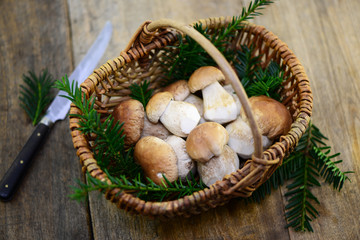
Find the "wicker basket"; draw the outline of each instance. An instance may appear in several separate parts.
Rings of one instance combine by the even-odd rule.
[[[282,102],[289,110],[293,118],[293,124],[287,135],[281,137],[267,151],[262,151],[261,144],[261,138],[255,122],[251,120],[251,127],[254,137],[255,152],[252,158],[247,161],[243,167],[207,188],[188,196],[175,200],[160,202],[146,202],[118,189],[114,189],[105,193],[106,198],[121,208],[133,213],[154,216],[172,217],[181,215],[188,216],[225,204],[233,197],[249,197],[253,191],[268,179],[282,162],[283,158],[292,151],[305,131],[309,123],[312,110],[312,95],[308,79],[301,64],[293,53],[288,49],[287,45],[280,40],[272,33],[261,26],[245,23],[245,27],[232,37],[229,47],[236,49],[242,44],[253,45],[256,55],[263,55],[263,61],[264,67],[272,60],[278,63],[285,72],[283,87],[280,93]],[[95,94],[98,111],[108,115],[117,102],[110,99],[125,100],[130,93],[128,87],[133,83],[138,83],[146,79],[150,81],[150,88],[159,89],[159,82],[164,73],[160,63],[164,53],[161,49],[167,46],[179,44],[177,40],[179,33],[188,35],[200,43],[203,47],[216,62],[237,93],[249,119],[253,119],[246,95],[235,73],[230,65],[215,47],[192,27],[195,23],[189,26],[184,25],[168,20],[161,20],[153,22],[148,21],[142,24],[132,38],[124,51],[115,59],[107,61],[81,84],[81,88],[88,98]],[[109,181],[106,175],[98,166],[87,138],[78,129],[79,117],[70,117],[70,126],[72,139],[84,171],[88,171],[92,176],[105,181]],[[222,17],[202,20],[197,21],[212,34],[228,24],[232,19]],[[82,114],[73,104],[70,111],[71,114]]]

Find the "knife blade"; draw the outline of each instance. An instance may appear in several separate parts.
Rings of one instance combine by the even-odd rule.
[[[5,201],[11,200],[22,178],[30,164],[33,156],[55,122],[59,120],[64,120],[70,108],[70,100],[61,96],[67,96],[67,93],[63,91],[59,91],[47,110],[45,115],[35,129],[25,144],[0,182],[0,200]],[[76,81],[78,85],[90,75],[97,65],[104,53],[109,43],[112,33],[112,26],[110,22],[106,22],[106,23],[102,30],[84,57],[69,77],[69,81]]]

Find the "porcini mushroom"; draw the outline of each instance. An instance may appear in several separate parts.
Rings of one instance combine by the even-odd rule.
[[[254,141],[252,132],[250,126],[240,117],[239,116],[236,120],[230,123],[226,126],[226,130],[228,131],[229,135],[229,139],[228,144],[241,158],[246,159],[250,158],[254,152]],[[268,148],[271,145],[272,141],[268,138],[266,136],[262,136],[262,140],[263,148],[264,149]]]
[[[159,92],[152,97],[149,101],[146,107],[146,113],[148,118],[151,122],[155,123],[160,120],[167,129],[172,133],[178,136],[182,137],[186,137],[190,132],[198,123],[200,119],[200,116],[195,106],[189,103],[181,101],[174,101],[171,93],[167,92]]]
[[[142,168],[146,176],[150,178],[155,183],[159,185],[162,184],[167,184],[163,177],[164,176],[171,182],[172,182],[178,179],[177,158],[175,153],[172,147],[167,143],[165,141],[153,136],[148,136],[143,138],[142,138],[136,143],[134,151],[134,156],[135,160]]]
[[[188,83],[190,91],[193,93],[201,89],[204,103],[204,118],[209,121],[217,122],[221,124],[229,122],[235,120],[237,116],[237,109],[235,101],[233,97],[217,82],[225,79],[223,74],[220,70],[215,67],[211,66],[206,66],[198,68],[190,77]]]
[[[119,123],[124,123],[122,127],[123,131],[125,135],[124,142],[127,146],[134,144],[139,140],[144,126],[144,118],[145,114],[143,105],[138,101],[134,99],[130,99],[119,103],[114,109],[112,113],[115,121],[119,121]]]
[[[164,140],[169,136],[172,134],[164,127],[164,126],[161,122],[153,123],[149,121],[146,115],[145,114],[144,121],[144,125],[143,129],[141,133],[141,138],[147,136],[154,136]]]
[[[286,107],[281,103],[269,97],[265,96],[254,96],[248,99],[256,122],[262,135],[266,136],[270,139],[274,139],[278,137],[287,133],[291,129],[292,119],[290,113]],[[241,117],[247,122],[245,113],[241,110]]]
[[[163,91],[167,91],[173,94],[175,102],[176,101],[183,101],[190,93],[189,87],[188,86],[187,81],[183,80],[179,80],[163,88]]]
[[[166,92],[159,92],[153,95],[146,106],[146,113],[148,118],[150,122],[155,123],[157,123],[164,112],[169,103],[173,100],[173,95],[169,92],[164,91]]]
[[[239,167],[239,159],[236,153],[227,145],[225,145],[222,154],[216,157],[211,158],[209,162],[203,163],[199,162],[197,167],[199,175],[201,179],[205,185],[209,186],[215,183],[216,181],[221,180],[227,175],[231,173],[236,171]]]
[[[191,176],[190,172],[192,172],[192,174],[195,174],[196,168],[195,162],[191,159],[186,150],[186,144],[185,140],[180,137],[174,135],[170,135],[165,141],[172,146],[173,149],[177,157],[178,175],[179,178],[183,181],[184,181],[188,178],[189,180]]]
[[[210,160],[213,156],[219,156],[222,152],[224,147],[227,143],[229,138],[229,134],[223,126],[218,123],[214,122],[206,122],[199,125],[192,130],[188,136],[186,140],[186,148],[188,153],[191,158],[198,162],[206,162]]]

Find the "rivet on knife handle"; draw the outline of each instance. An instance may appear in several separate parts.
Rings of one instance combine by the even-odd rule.
[[[11,199],[16,190],[19,185],[20,181],[28,168],[34,154],[49,131],[50,127],[43,123],[39,123],[30,137],[14,161],[4,176],[0,183],[0,200],[5,201],[11,200]]]

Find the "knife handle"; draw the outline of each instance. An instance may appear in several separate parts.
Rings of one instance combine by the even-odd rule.
[[[28,168],[32,158],[34,154],[49,131],[50,127],[43,123],[39,123],[30,137],[14,161],[4,176],[0,183],[0,200],[5,201],[9,201],[12,197],[16,190],[25,172]]]

